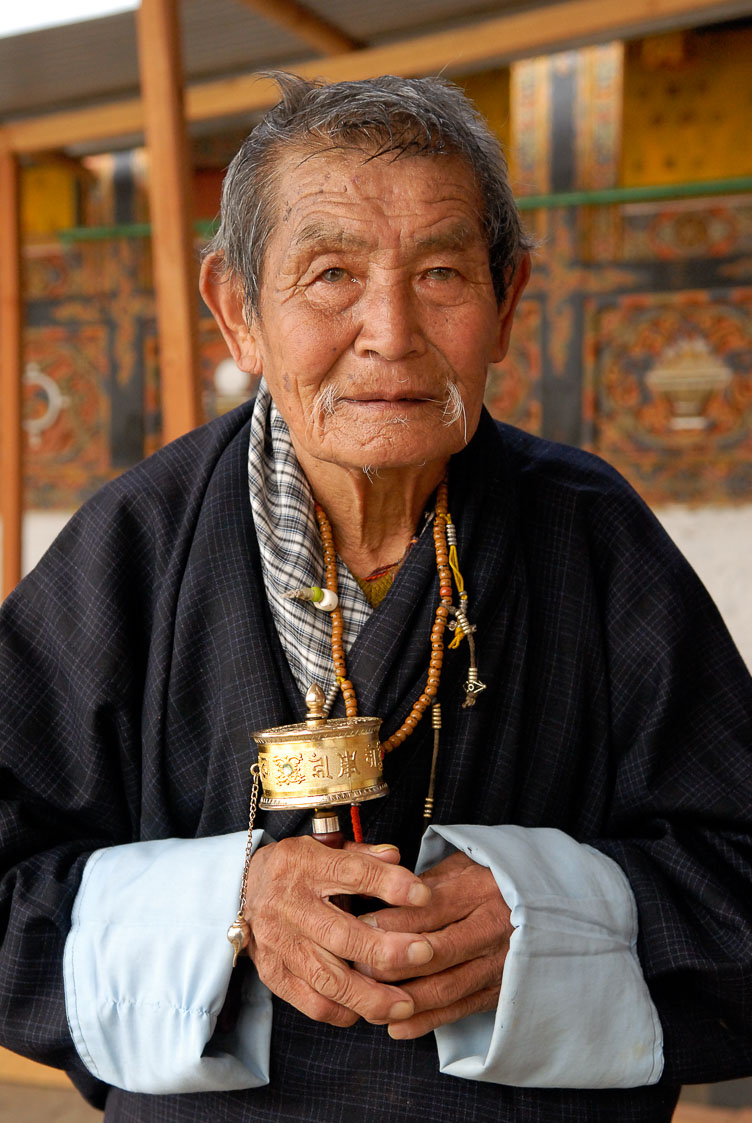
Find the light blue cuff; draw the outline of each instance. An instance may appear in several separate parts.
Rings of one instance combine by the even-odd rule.
[[[253,973],[245,992],[235,1031],[212,1038],[232,972],[232,951],[225,930],[236,916],[247,834],[243,832],[219,837],[141,842],[96,851],[88,860],[74,907],[64,957],[65,994],[70,1030],[79,1055],[91,1073],[104,1082],[131,1091],[150,1093],[201,1092],[255,1087],[268,1083],[272,1007],[270,994]],[[254,831],[254,845],[259,845],[264,832]]]
[[[456,848],[492,871],[503,898],[511,909],[512,935],[503,973],[500,999],[496,1012],[474,1015],[435,1031],[442,1073],[521,1087],[602,1089],[635,1087],[657,1083],[663,1069],[662,1030],[636,955],[637,915],[634,897],[624,872],[609,857],[555,829],[512,826],[431,826],[423,838],[417,872],[431,868]]]

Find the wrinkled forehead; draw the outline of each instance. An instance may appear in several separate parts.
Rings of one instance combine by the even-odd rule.
[[[411,148],[394,150],[386,146],[386,141],[367,143],[364,138],[360,144],[346,144],[327,138],[314,138],[308,142],[287,145],[277,151],[271,168],[269,210],[271,233],[282,223],[289,221],[291,206],[295,205],[298,189],[303,187],[308,194],[328,194],[335,183],[342,183],[342,175],[357,177],[359,170],[385,170],[387,183],[391,168],[401,171],[408,168],[424,181],[436,183],[438,195],[442,181],[451,181],[477,200],[477,216],[482,227],[484,207],[482,195],[474,169],[466,157],[446,148],[437,149]],[[430,201],[430,192],[426,192],[425,199]],[[344,203],[346,188],[341,194]]]

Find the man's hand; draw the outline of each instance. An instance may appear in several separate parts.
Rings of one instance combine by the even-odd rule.
[[[404,908],[427,905],[431,897],[431,886],[400,865],[398,848],[348,843],[343,851],[330,849],[309,837],[293,837],[259,849],[253,856],[248,873],[245,915],[252,931],[248,950],[264,985],[310,1018],[341,1026],[351,1025],[361,1017],[375,1024],[395,1023],[414,1014],[414,1001],[405,988],[392,986],[354,970],[349,961],[363,963],[374,977],[381,971],[394,980],[413,976],[434,955],[430,942],[403,929],[393,932],[381,931],[340,910],[327,898],[343,894],[367,895]]]
[[[456,852],[422,875],[421,881],[431,889],[431,900],[424,906],[379,910],[360,919],[377,925],[380,932],[426,933],[434,951],[433,957],[422,967],[412,971],[412,979],[407,981],[392,968],[373,970],[369,964],[358,964],[358,969],[381,981],[401,981],[401,989],[414,1001],[414,1015],[389,1022],[389,1034],[396,1039],[414,1038],[471,1014],[495,1009],[498,1002],[502,972],[512,930],[509,909],[503,900],[490,870],[477,864],[461,852]]]

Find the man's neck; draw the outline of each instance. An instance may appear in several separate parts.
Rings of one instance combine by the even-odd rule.
[[[446,463],[436,461],[417,467],[384,469],[367,475],[361,468],[349,469],[310,457],[304,450],[296,448],[296,454],[311,486],[314,497],[324,510],[332,527],[337,551],[353,574],[363,579],[378,568],[395,563],[401,559],[411,540],[428,501],[446,472]]]

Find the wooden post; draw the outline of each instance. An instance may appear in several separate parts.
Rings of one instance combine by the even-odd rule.
[[[19,171],[17,157],[0,142],[0,244],[3,248],[0,257],[0,509],[2,520],[2,592],[5,597],[20,580],[22,557],[22,430],[21,426],[22,326]]]
[[[197,312],[197,271],[192,238],[192,195],[184,108],[177,0],[142,0],[138,15],[138,42],[145,132],[149,154],[149,186],[153,239],[152,243],[159,343],[163,436],[166,443],[200,423]]]

